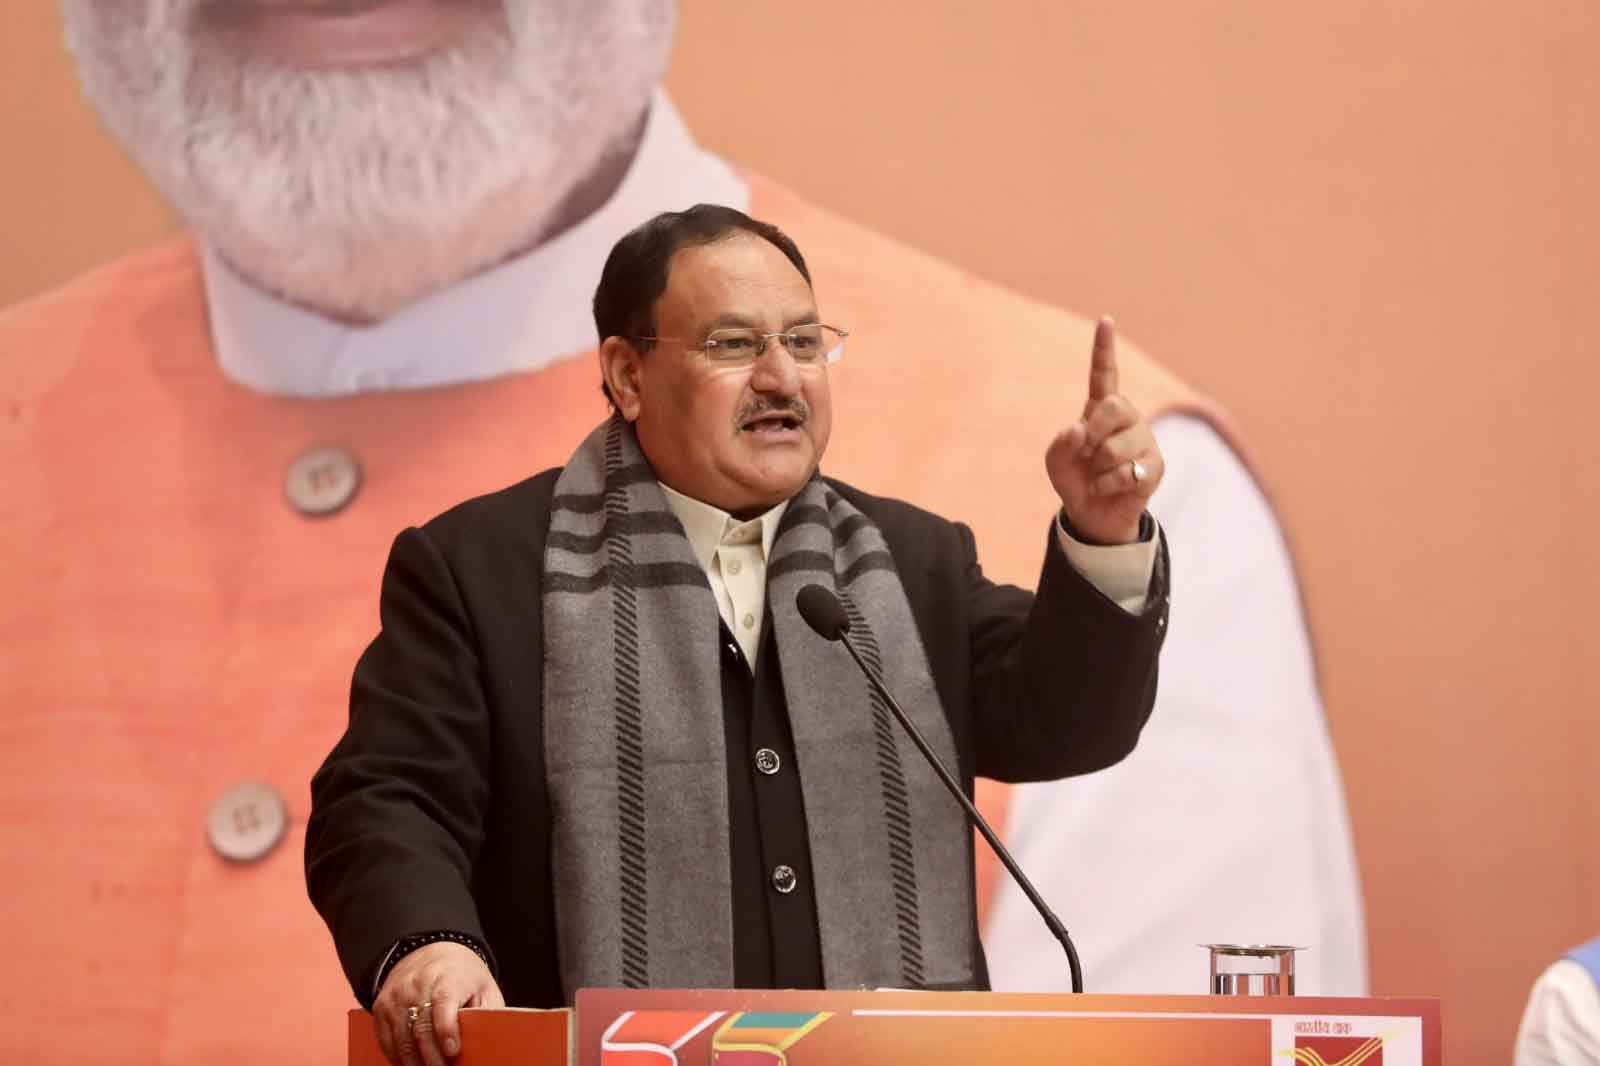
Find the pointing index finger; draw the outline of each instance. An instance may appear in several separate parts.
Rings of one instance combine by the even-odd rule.
[[[1094,336],[1089,377],[1088,398],[1085,407],[1085,417],[1097,402],[1118,392],[1119,382],[1115,345],[1115,323],[1109,315],[1102,315],[1096,325]]]

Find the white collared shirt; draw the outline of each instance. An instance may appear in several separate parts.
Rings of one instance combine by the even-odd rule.
[[[755,518],[743,522],[723,510],[689,497],[662,484],[667,501],[683,526],[693,554],[707,575],[723,621],[739,644],[748,666],[754,669],[764,622],[766,565],[788,502],[784,501]]]
[[[667,501],[683,526],[693,554],[707,576],[722,619],[739,644],[747,664],[753,671],[764,622],[766,566],[788,501],[744,522],[716,507],[690,497],[662,484]],[[1058,520],[1056,527],[1058,542],[1072,565],[1109,598],[1131,613],[1142,612],[1156,555],[1157,540],[1119,546],[1087,545],[1072,538]]]
[[[595,284],[613,244],[630,229],[659,213],[709,201],[747,210],[750,188],[726,163],[696,146],[673,104],[657,89],[635,157],[617,189],[602,207],[548,242],[488,270],[426,296],[379,323],[363,326],[345,324],[271,295],[242,278],[208,245],[202,249],[207,305],[219,365],[230,380],[260,392],[307,397],[442,386],[537,370],[592,350],[597,340],[590,309]]]

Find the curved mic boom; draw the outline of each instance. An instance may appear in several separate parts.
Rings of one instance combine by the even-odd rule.
[[[1050,909],[956,779],[945,766],[878,676],[862,658],[846,635],[851,626],[840,599],[830,590],[818,584],[808,584],[796,594],[796,608],[808,625],[820,636],[829,641],[842,643],[876,692],[881,696],[893,714],[990,846],[1039,914],[1049,930],[1062,945],[1068,959],[1072,988],[1076,994],[1084,991],[1081,966],[1074,946],[1066,929]]]

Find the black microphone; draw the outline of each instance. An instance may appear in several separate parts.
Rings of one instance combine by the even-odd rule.
[[[1050,909],[956,779],[942,763],[932,748],[874,671],[863,659],[847,635],[851,625],[842,603],[834,593],[821,585],[809,584],[796,593],[796,606],[801,616],[817,634],[827,640],[842,643],[876,692],[881,696],[901,725],[950,791],[1037,911],[1049,930],[1061,944],[1067,956],[1073,993],[1083,993],[1083,982],[1080,962],[1067,930]]]

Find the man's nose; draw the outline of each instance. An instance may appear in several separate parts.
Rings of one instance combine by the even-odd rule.
[[[765,339],[765,346],[752,365],[751,386],[754,391],[784,395],[796,395],[800,392],[801,380],[799,366],[779,337],[770,336]]]

